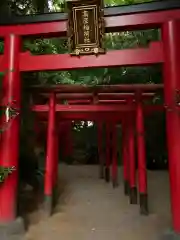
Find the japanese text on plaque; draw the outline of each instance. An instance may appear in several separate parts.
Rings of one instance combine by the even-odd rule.
[[[83,13],[83,23],[84,37],[84,43],[86,44],[90,43],[90,32],[89,19],[89,15],[87,10],[84,10]]]

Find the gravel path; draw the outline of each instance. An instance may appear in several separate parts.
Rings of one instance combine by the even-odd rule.
[[[150,216],[139,216],[139,205],[129,205],[128,198],[124,196],[123,189],[121,169],[119,169],[119,188],[113,189],[111,184],[107,184],[102,180],[98,179],[98,167],[92,166],[70,166],[60,165],[60,181],[62,188],[62,193],[55,211],[51,218],[31,224],[25,238],[27,240],[121,240],[156,240],[165,231],[170,227],[171,221],[170,217],[169,198],[168,173],[162,171],[152,172],[148,172],[149,197]]]

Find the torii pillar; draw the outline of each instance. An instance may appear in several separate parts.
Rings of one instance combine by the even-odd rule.
[[[128,134],[128,148],[129,166],[129,191],[130,203],[133,204],[137,204],[137,195],[136,178],[136,165],[135,148],[135,132],[133,115],[134,114],[130,113],[128,115],[128,130],[127,128]]]
[[[116,122],[112,122],[111,124],[113,125],[111,125],[112,131],[112,144],[111,142],[112,146],[112,183],[114,188],[118,186],[118,164],[117,147],[117,129]]]
[[[129,159],[128,152],[129,154],[128,147],[128,131],[127,116],[125,116],[122,121],[122,151],[123,167],[123,172],[124,188],[124,193],[125,195],[129,195],[130,190],[129,177]]]
[[[0,226],[0,236],[4,237],[3,234],[12,234],[12,229],[16,228],[17,234],[23,232],[24,226],[22,219],[18,218],[17,220],[17,201],[18,179],[18,171],[19,173],[18,165],[19,151],[20,119],[19,115],[12,119],[9,120],[7,119],[3,122],[9,122],[7,129],[3,132],[1,146],[1,154],[0,165],[6,167],[15,167],[16,170],[10,175],[7,178],[0,188],[0,225],[3,225],[3,227]],[[21,44],[21,40],[20,37],[13,34],[5,36],[4,60],[4,66],[5,76],[3,80],[3,100],[2,104],[5,106],[10,105],[14,102],[13,107],[20,108],[21,96],[21,85],[19,67],[19,56]],[[4,115],[3,118],[6,118]]]
[[[57,155],[55,152],[57,148],[56,145],[56,136],[55,132],[56,114],[55,110],[56,102],[55,95],[53,92],[50,97],[49,104],[49,113],[48,120],[47,139],[47,148],[45,169],[45,173],[44,192],[44,209],[47,216],[50,216],[52,212],[53,200],[53,189],[55,185],[56,177],[55,175],[54,177],[54,172],[56,161]]]
[[[167,136],[168,158],[169,165],[170,187],[171,200],[172,220],[173,232],[169,233],[166,239],[180,239],[180,150],[180,112],[179,108],[180,74],[179,76],[180,68],[180,20],[173,20],[168,22],[164,23],[162,30],[162,36],[164,48],[164,90],[166,110],[166,126]]]
[[[148,210],[148,203],[147,184],[147,180],[146,161],[146,150],[145,145],[144,122],[144,118],[143,109],[140,96],[138,96],[137,102],[136,117],[136,121],[137,145],[138,171],[138,186],[140,206],[140,213],[144,215],[148,215],[149,211]]]
[[[111,126],[109,122],[106,122],[106,131],[105,129],[106,135],[106,156],[105,171],[105,181],[108,182],[110,181],[110,174],[111,158],[111,150],[112,146],[111,139]]]

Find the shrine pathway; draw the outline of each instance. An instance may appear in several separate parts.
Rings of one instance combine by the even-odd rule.
[[[60,198],[54,214],[48,219],[40,221],[30,225],[29,229],[24,239],[29,240],[114,240],[156,240],[165,231],[169,228],[171,223],[170,214],[169,200],[168,173],[163,171],[149,172],[148,174],[149,196],[149,207],[151,212],[149,216],[139,216],[139,205],[129,205],[128,201],[128,197],[124,196],[123,189],[121,169],[119,171],[119,188],[113,189],[111,184],[107,184],[102,180],[98,179],[98,167],[92,166],[70,166],[60,165],[60,183],[62,187],[62,194]],[[34,213],[31,217],[36,220],[36,214]]]

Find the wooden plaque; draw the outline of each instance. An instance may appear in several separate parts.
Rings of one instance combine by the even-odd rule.
[[[81,55],[94,54],[96,55],[101,53],[105,53],[105,49],[103,47],[104,27],[105,29],[104,18],[104,12],[101,0],[86,0],[84,1],[71,1],[67,2],[68,12],[68,39],[69,51],[71,55],[77,55],[75,56]]]

